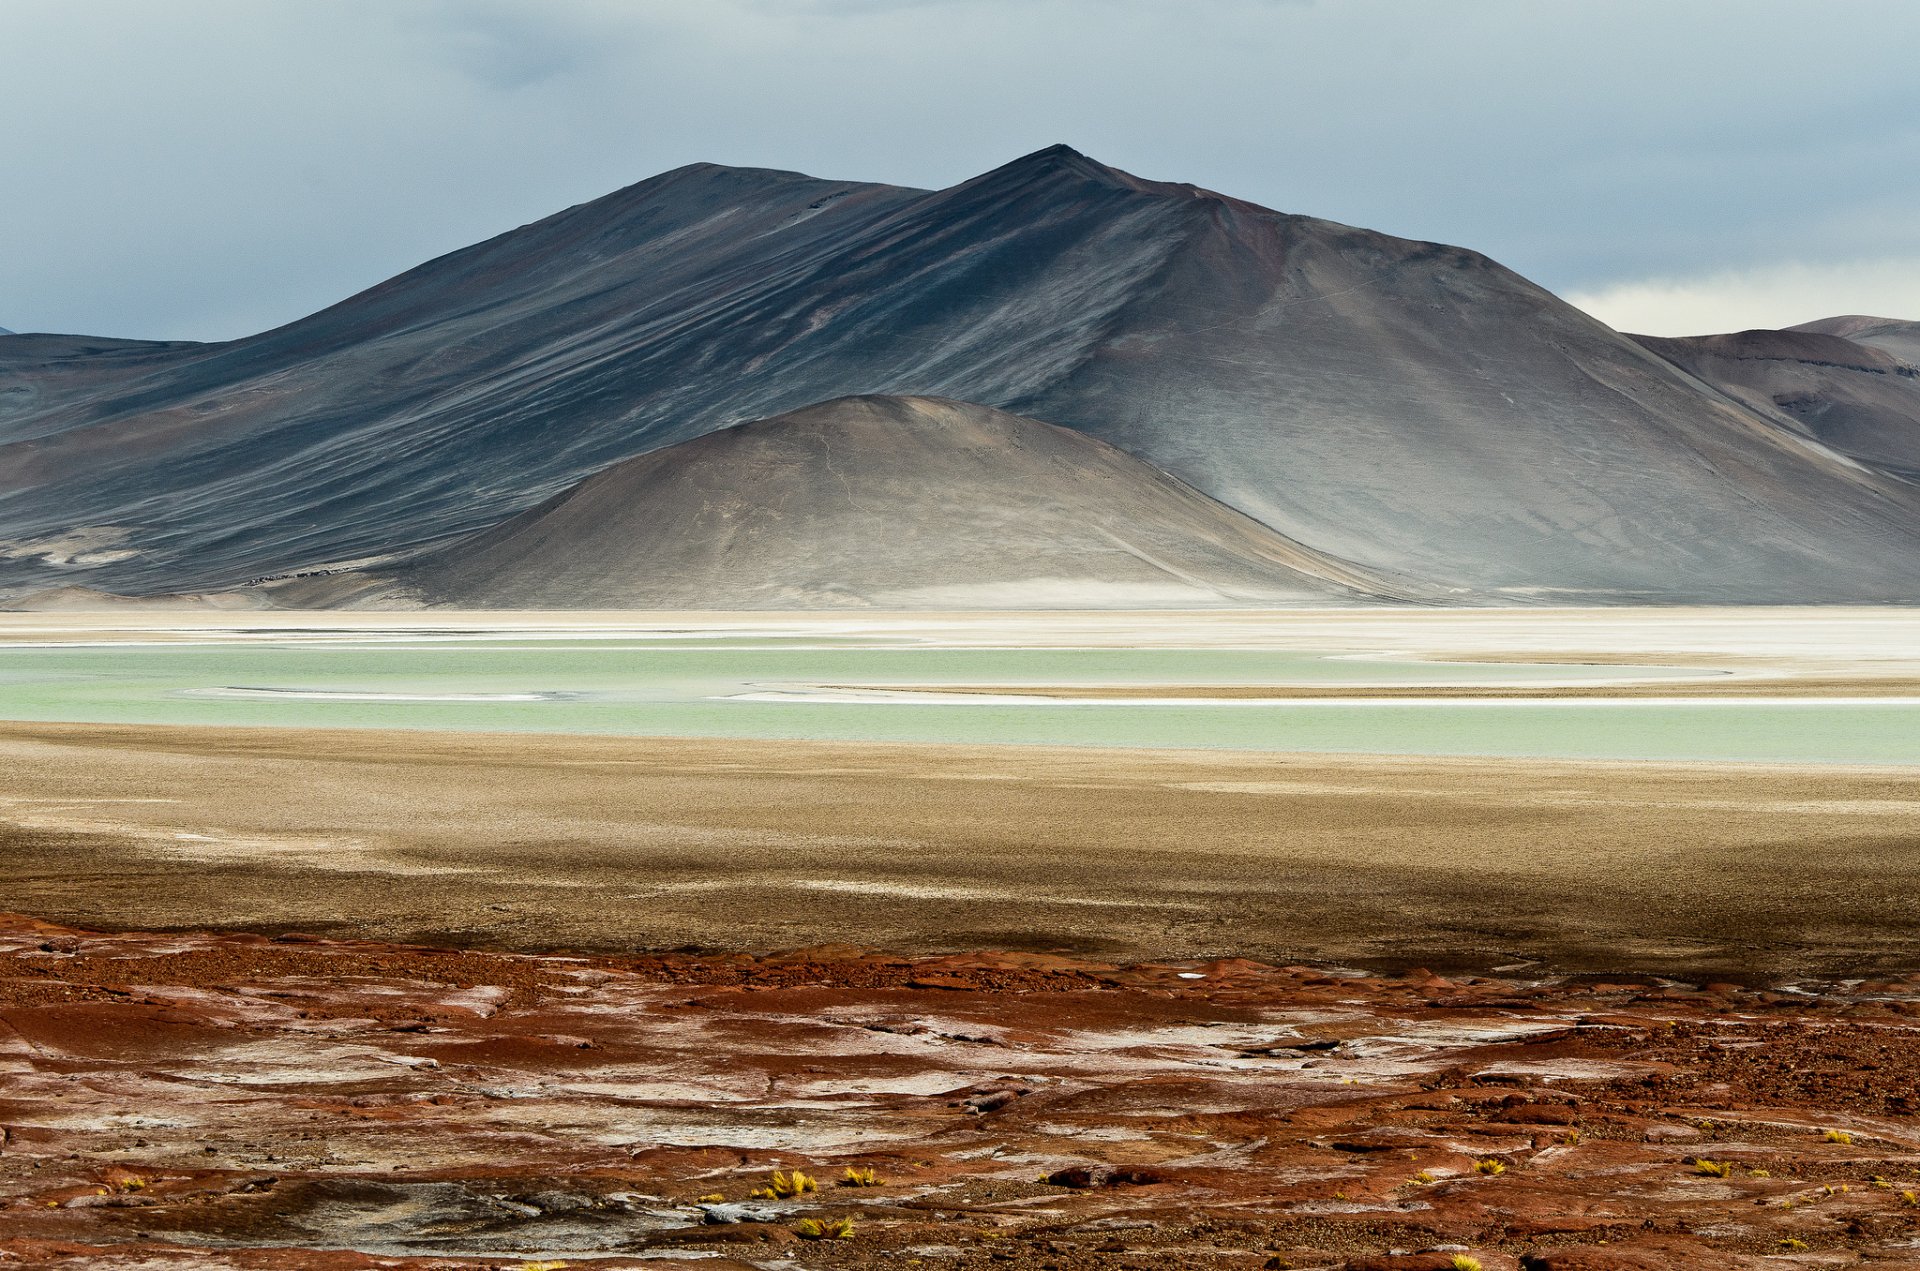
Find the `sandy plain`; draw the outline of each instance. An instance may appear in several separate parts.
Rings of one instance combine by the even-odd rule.
[[[1912,771],[1289,756],[1021,747],[957,748],[860,744],[11,724],[0,726],[0,890],[11,908],[85,926],[297,930],[508,948],[786,948],[842,940],[912,952],[982,948],[1061,949],[1108,958],[1242,956],[1387,967],[1653,970],[1686,978],[1834,977],[1915,965],[1920,937],[1911,899],[1920,889],[1920,794]]]

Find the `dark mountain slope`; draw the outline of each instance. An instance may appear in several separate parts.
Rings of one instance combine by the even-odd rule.
[[[896,190],[702,166],[672,173],[428,264],[301,322],[247,340],[186,350],[87,399],[15,417],[0,446],[0,530],[26,536],[74,520],[128,525],[146,554],[88,583],[147,590],[229,583],[253,573],[387,550],[486,525],[646,444],[646,423],[623,418],[639,402],[677,389],[646,371],[644,350],[697,309],[725,307],[729,285],[748,286],[776,271],[781,255],[844,236],[847,224],[906,196]]]
[[[1200,189],[1142,181],[1057,146],[935,194],[706,166],[679,170],[434,262],[310,318],[249,340],[160,353],[129,375],[121,362],[90,396],[56,388],[1,428],[0,540],[35,542],[80,524],[121,532],[126,553],[77,577],[29,552],[0,562],[0,589],[75,582],[117,590],[202,590],[256,575],[399,551],[496,523],[619,459],[734,423],[853,393],[923,393],[1007,408],[1099,436],[1311,547],[1390,574],[1427,578],[1465,600],[1896,600],[1920,595],[1920,491],[1835,453],[1777,414],[1755,412],[1478,254],[1268,211]]]
[[[704,166],[678,171],[433,263],[304,321],[250,340],[203,348],[96,401],[25,421],[35,440],[0,450],[0,525],[18,535],[45,533],[74,520],[130,525],[147,554],[88,583],[145,589],[216,585],[257,573],[380,552],[487,525],[620,457],[727,424],[854,391],[907,387],[1001,401],[1035,390],[1080,357],[1107,314],[1153,273],[1166,251],[1168,207],[1115,190],[1082,200],[1077,178],[1042,159],[1001,172],[1001,181],[938,195]]]
[[[63,335],[0,333],[0,412],[0,445],[60,431],[68,414],[91,412],[99,399],[127,383],[174,363],[181,354],[202,347],[191,343],[152,342]],[[0,472],[0,483],[15,484],[23,480],[22,474]]]
[[[487,608],[693,608],[1166,606],[1326,603],[1383,597],[1393,586],[1309,551],[1089,436],[972,404],[931,398],[864,397],[837,400],[699,437],[622,462],[501,526],[383,573],[401,588],[379,598]],[[315,598],[339,594],[364,603],[381,591],[357,577],[295,585]]]
[[[1677,339],[1635,336],[1641,344],[1760,413],[1776,412],[1824,444],[1869,465],[1920,480],[1920,371],[1884,349],[1797,328]]]

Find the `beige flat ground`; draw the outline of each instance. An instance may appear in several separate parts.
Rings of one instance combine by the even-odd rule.
[[[1299,756],[1228,753],[91,725],[0,724],[0,892],[7,908],[89,926],[301,929],[525,948],[796,947],[837,939],[909,951],[1041,947],[1129,959],[1227,954],[1380,966],[1626,968],[1688,976],[1835,976],[1914,964],[1920,953],[1920,785],[1910,770]]]

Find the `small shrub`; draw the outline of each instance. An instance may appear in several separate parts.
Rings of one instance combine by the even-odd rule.
[[[874,1169],[870,1167],[857,1168],[848,1167],[841,1180],[841,1186],[850,1187],[874,1187],[884,1185],[882,1181]]]
[[[1789,1237],[1783,1239],[1779,1242],[1781,1248],[1791,1251],[1802,1251],[1811,1247],[1799,1239]]]
[[[725,1198],[723,1193],[714,1192],[701,1195],[697,1198],[697,1203],[703,1204],[724,1202]]]
[[[1733,1166],[1731,1162],[1723,1161],[1717,1162],[1704,1158],[1697,1158],[1694,1163],[1694,1173],[1698,1175],[1723,1178],[1730,1176]]]
[[[1908,1207],[1920,1207],[1920,1195],[1912,1190],[1905,1190],[1900,1193],[1901,1203]]]
[[[1418,1185],[1427,1185],[1435,1182],[1435,1177],[1429,1172],[1422,1170],[1411,1177],[1411,1182]]]
[[[1823,1136],[1826,1142],[1845,1145],[1851,1145],[1853,1141],[1851,1134],[1845,1131],[1834,1129],[1828,1129]]]
[[[1504,1164],[1496,1159],[1489,1158],[1477,1162],[1474,1167],[1477,1173],[1488,1176],[1498,1176],[1507,1171]]]
[[[1570,1146],[1578,1145],[1582,1137],[1580,1129],[1569,1129],[1563,1137],[1562,1141],[1563,1145]]]
[[[856,1225],[852,1217],[841,1218],[824,1220],[811,1218],[803,1219],[794,1226],[795,1234],[803,1239],[815,1240],[828,1239],[851,1239]]]

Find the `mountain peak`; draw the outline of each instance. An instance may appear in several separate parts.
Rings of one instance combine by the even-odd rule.
[[[1120,190],[1143,191],[1155,188],[1154,184],[1100,162],[1064,143],[1059,143],[1017,158],[976,178],[976,182],[1031,184],[1063,176]]]

